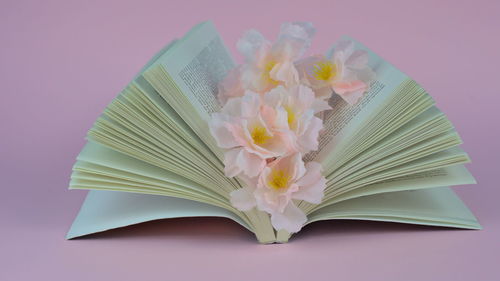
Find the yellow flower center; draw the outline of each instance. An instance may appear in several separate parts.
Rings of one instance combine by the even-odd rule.
[[[330,61],[326,60],[325,61],[321,61],[317,63],[314,65],[313,74],[314,78],[318,80],[328,81],[334,78],[336,74],[337,70],[337,66]]]
[[[259,145],[263,145],[264,144],[272,137],[267,134],[266,128],[265,128],[262,126],[258,125],[254,127],[253,128],[251,132],[251,136],[255,144]]]
[[[277,63],[275,60],[269,60],[264,66],[264,70],[262,74],[263,78],[263,80],[270,84],[277,86],[280,82],[275,80],[271,78],[270,73]]]
[[[295,112],[289,106],[285,106],[285,109],[287,113],[287,118],[288,124],[290,129],[294,129],[295,126],[296,116]]]
[[[276,190],[280,190],[288,187],[288,184],[290,180],[290,176],[284,171],[280,170],[273,170],[270,175],[268,183],[269,186]]]

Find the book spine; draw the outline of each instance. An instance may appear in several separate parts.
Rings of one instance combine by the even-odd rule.
[[[270,216],[267,213],[254,209],[246,213],[253,226],[254,233],[258,241],[263,244],[271,244],[276,242],[276,234],[270,220]]]
[[[290,237],[291,237],[291,233],[288,232],[284,230],[278,230],[276,236],[276,243],[287,243]]]

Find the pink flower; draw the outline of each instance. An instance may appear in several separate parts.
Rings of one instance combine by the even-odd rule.
[[[323,193],[326,186],[326,180],[321,174],[321,165],[316,162],[308,162],[305,166],[300,153],[296,153],[288,156],[277,159],[265,167],[259,177],[254,180],[247,180],[247,187],[231,192],[231,203],[240,210],[245,211],[252,209],[255,205],[260,210],[267,212],[271,215],[271,222],[274,228],[278,230],[283,229],[291,233],[299,231],[307,219],[303,211],[296,206],[293,200],[303,200],[315,204],[319,204],[323,197]]]
[[[298,232],[307,220],[305,213],[296,205],[296,201],[303,200],[313,204],[321,204],[326,186],[326,180],[321,173],[321,165],[316,162],[303,163],[302,156],[309,152],[317,150],[319,145],[318,140],[320,132],[323,128],[323,123],[317,114],[330,108],[328,101],[334,91],[350,104],[357,103],[374,79],[375,74],[368,65],[368,56],[365,51],[355,50],[353,42],[345,41],[338,44],[330,58],[322,56],[314,56],[298,61],[310,44],[314,29],[310,23],[283,23],[278,38],[274,43],[268,42],[258,31],[250,30],[239,40],[237,47],[245,59],[245,63],[231,70],[219,86],[218,98],[223,107],[221,112],[212,114],[209,124],[210,131],[218,146],[224,150],[225,175],[229,177],[237,176],[244,181],[245,187],[232,192],[230,196],[231,204],[241,211],[247,211],[255,207],[270,214],[273,227],[278,230],[285,230],[292,233]]]
[[[263,106],[261,97],[255,93],[247,91],[244,96],[236,98],[229,99],[220,113],[214,113],[209,123],[209,128],[219,147],[226,149],[224,156],[225,172],[226,176],[232,177],[243,174],[249,177],[256,177],[265,166],[268,159],[283,156],[293,149],[290,146],[290,134],[274,130],[276,117],[268,114],[264,115],[261,111]]]
[[[219,101],[224,102],[231,97],[242,96],[245,90],[250,90],[254,92],[263,94],[279,85],[291,86],[299,83],[299,76],[294,63],[310,45],[311,39],[315,32],[312,24],[308,23],[295,22],[293,23],[284,23],[281,28],[277,41],[273,44],[268,41],[256,30],[249,30],[244,35],[237,43],[237,47],[240,52],[245,58],[245,64],[232,71],[226,78],[223,83],[223,87],[219,88]]]
[[[332,57],[329,59],[321,55],[309,57],[298,62],[296,66],[299,70],[302,81],[311,87],[315,91],[317,98],[327,99],[331,96],[332,90],[343,98],[347,102],[352,105],[357,103],[362,96],[368,89],[371,82],[375,79],[375,74],[368,65],[368,54],[362,50],[354,50],[354,43],[351,41],[341,41],[334,50]]]
[[[286,115],[286,117],[279,118],[280,122],[274,123],[277,128],[282,131],[290,131],[293,140],[294,150],[304,154],[318,149],[318,136],[323,127],[323,121],[314,114],[331,108],[326,101],[315,98],[315,94],[308,86],[298,85],[287,88],[279,86],[264,95],[265,104],[269,107],[269,114],[277,116]]]
[[[235,97],[239,97],[244,95],[245,91],[241,82],[241,71],[242,67],[241,65],[229,71],[223,80],[219,83],[218,88],[218,94],[217,96],[220,104],[225,105],[228,99]]]

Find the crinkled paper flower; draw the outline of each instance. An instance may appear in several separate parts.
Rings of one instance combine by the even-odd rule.
[[[319,55],[301,58],[308,47],[315,32],[311,23],[284,23],[274,44],[267,40],[258,32],[254,30],[247,31],[237,44],[238,49],[245,59],[245,63],[231,70],[219,86],[218,99],[223,106],[221,112],[213,113],[209,122],[210,131],[218,146],[224,150],[225,175],[229,177],[237,176],[245,186],[231,193],[231,202],[234,207],[242,211],[248,211],[255,207],[269,214],[273,228],[290,232],[298,232],[307,220],[306,214],[301,210],[299,204],[301,200],[314,204],[321,203],[326,185],[326,180],[322,173],[321,163],[312,161],[304,163],[303,156],[307,153],[318,149],[320,134],[323,128],[323,121],[318,113],[332,108],[327,104],[332,93],[339,95],[349,104],[357,103],[369,87],[374,78],[374,73],[368,64],[368,54],[362,50],[355,50],[353,42],[345,41],[338,44],[330,57]]]

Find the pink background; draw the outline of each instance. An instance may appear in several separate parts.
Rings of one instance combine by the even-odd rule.
[[[7,1],[0,2],[0,177],[1,181],[0,212],[0,280],[188,280],[192,279],[243,280],[500,280],[499,164],[500,46],[500,1],[365,1],[245,1],[237,4],[232,1]],[[312,52],[324,52],[341,34],[348,34],[364,43],[418,81],[434,96],[439,106],[456,125],[473,160],[469,167],[478,180],[479,185],[458,187],[457,192],[478,217],[484,227],[483,231],[463,231],[375,222],[323,222],[308,226],[287,245],[258,245],[253,236],[236,224],[224,219],[181,219],[152,222],[68,242],[64,237],[84,198],[85,191],[66,191],[72,164],[83,144],[85,134],[99,114],[153,54],[172,39],[181,36],[193,25],[205,19],[212,19],[233,52],[236,40],[244,30],[254,27],[274,37],[281,22],[292,20],[312,20],[319,31]]]

